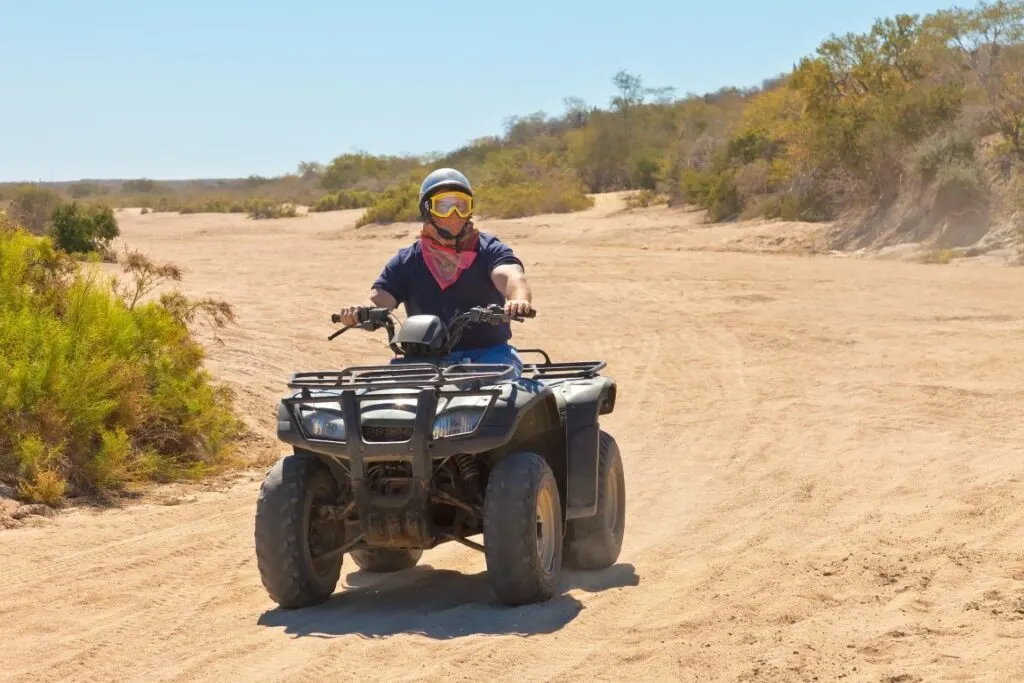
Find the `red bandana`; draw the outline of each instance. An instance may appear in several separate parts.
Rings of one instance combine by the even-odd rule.
[[[466,228],[472,232],[466,240],[462,250],[457,252],[454,248],[443,245],[437,240],[438,236],[433,226],[425,227],[420,237],[421,248],[423,257],[428,269],[441,289],[446,289],[456,282],[463,272],[471,266],[477,255],[478,233],[471,225]]]

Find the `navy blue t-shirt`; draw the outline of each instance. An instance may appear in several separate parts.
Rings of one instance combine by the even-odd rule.
[[[454,316],[473,307],[494,304],[504,305],[505,297],[495,286],[491,278],[491,271],[497,266],[505,264],[523,264],[510,247],[492,235],[480,231],[477,255],[472,265],[462,273],[457,281],[444,290],[438,286],[422,257],[419,240],[400,250],[387,263],[371,288],[389,292],[399,304],[404,304],[406,315],[429,314],[438,316],[447,324]],[[510,324],[494,325],[478,323],[465,326],[460,340],[453,351],[483,348],[507,342],[511,337]]]

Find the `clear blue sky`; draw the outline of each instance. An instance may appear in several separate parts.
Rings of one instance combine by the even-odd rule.
[[[646,86],[675,86],[678,94],[712,91],[724,85],[750,86],[786,70],[833,32],[866,31],[874,19],[902,12],[923,14],[955,4],[921,0],[796,0],[782,1],[598,0],[449,3],[378,0],[369,2],[196,0],[152,1],[0,0],[0,181],[146,177],[164,179],[266,175],[292,171],[303,160],[326,162],[338,154],[358,149],[376,153],[448,151],[476,137],[500,132],[506,116],[539,111],[561,113],[565,96],[577,96],[604,108],[613,94],[612,75],[622,67],[642,77]]]

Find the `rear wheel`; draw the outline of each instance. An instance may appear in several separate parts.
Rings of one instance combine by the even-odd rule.
[[[290,454],[278,461],[266,475],[257,499],[254,538],[258,570],[263,584],[271,598],[283,608],[292,609],[323,603],[333,594],[340,577],[343,553],[326,554],[326,550],[341,546],[343,529],[337,522],[319,518],[316,511],[318,505],[336,503],[339,493],[338,484],[326,466],[314,457]]]
[[[623,541],[625,526],[625,482],[619,448],[613,437],[602,430],[600,434],[597,513],[592,517],[569,520],[566,533],[565,565],[579,569],[599,569],[609,567],[617,561]]]
[[[495,594],[504,603],[511,606],[547,601],[554,595],[560,575],[562,560],[563,531],[560,499],[556,480],[548,463],[538,455],[528,452],[516,452],[503,458],[489,475],[484,502],[484,549],[488,575]]]
[[[363,548],[350,551],[351,556],[356,565],[365,571],[379,573],[387,573],[396,572],[416,566],[423,553],[421,549],[364,548]]]

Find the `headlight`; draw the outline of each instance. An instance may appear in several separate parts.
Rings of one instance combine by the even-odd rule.
[[[310,437],[334,441],[345,441],[347,434],[346,425],[343,417],[338,410],[321,409],[308,405],[303,405],[298,408],[299,418],[303,429]],[[458,410],[438,415],[433,424],[433,438],[437,439],[462,435],[472,433],[478,426],[484,414],[484,410]]]
[[[471,433],[476,429],[483,415],[483,410],[472,411],[460,410],[460,411],[443,414],[435,419],[433,426],[433,438],[437,439]]]
[[[305,407],[300,408],[301,422],[304,431],[311,436],[328,440],[344,441],[346,437],[346,429],[343,417],[332,411],[318,410],[303,406]]]

